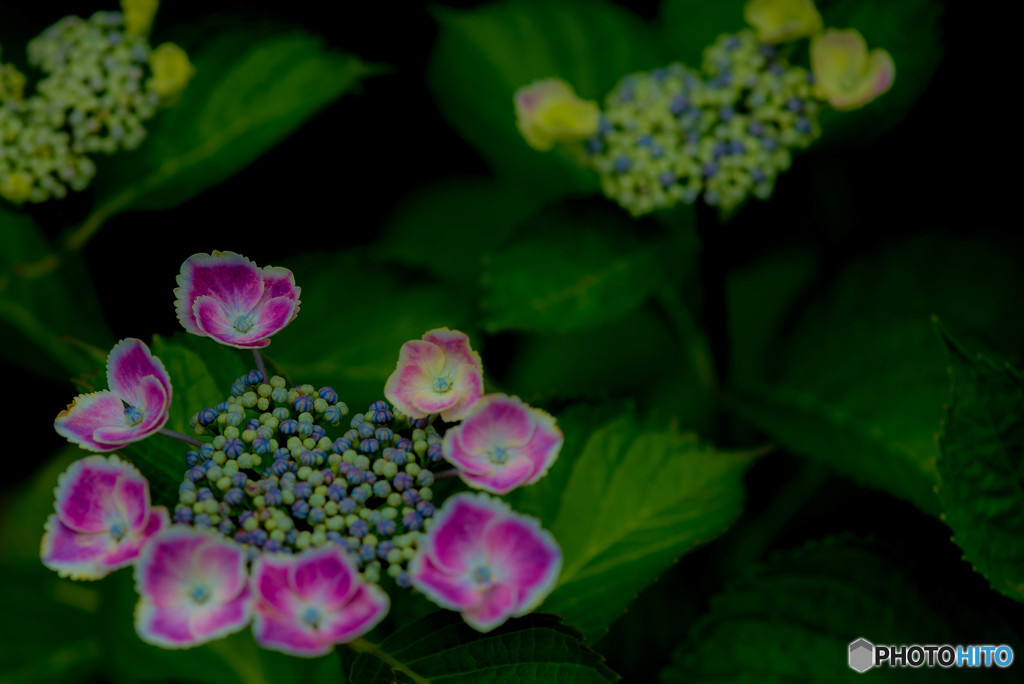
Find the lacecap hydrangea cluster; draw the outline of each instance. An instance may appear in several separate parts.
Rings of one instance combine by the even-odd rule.
[[[360,637],[380,622],[389,610],[388,578],[461,615],[473,628],[486,632],[537,607],[555,586],[562,564],[562,552],[550,532],[490,494],[457,492],[435,506],[434,480],[455,476],[471,488],[500,495],[543,478],[558,456],[564,439],[554,417],[511,396],[484,393],[482,363],[467,334],[441,327],[403,344],[381,399],[354,416],[330,386],[290,385],[282,375],[269,375],[260,351],[299,314],[301,291],[289,269],[257,266],[238,253],[218,252],[190,256],[177,277],[175,309],[185,331],[251,353],[256,367],[234,381],[224,402],[198,410],[189,420],[194,436],[165,429],[174,395],[170,372],[143,341],[131,337],[116,344],[107,356],[107,389],[77,396],[55,419],[56,432],[90,452],[109,453],[159,434],[185,442],[177,499],[169,508],[152,504],[147,477],[124,457],[93,455],[74,462],[58,479],[54,505],[41,542],[41,562],[66,577],[94,580],[124,567],[133,566],[139,599],[135,614],[136,630],[142,640],[166,648],[189,648],[252,626],[254,637],[264,647],[302,656],[317,656]]]
[[[25,92],[26,77],[11,64],[0,65],[0,196],[14,203],[41,202],[86,188],[97,169],[90,155],[135,149],[147,135],[143,124],[154,116],[159,106],[174,100],[194,73],[186,54],[170,42],[152,49],[147,36],[157,5],[155,0],[123,0],[121,12],[101,11],[86,19],[75,16],[65,17],[28,43],[28,63],[43,73],[31,94]]]
[[[809,146],[820,134],[819,115],[825,103],[838,110],[854,109],[868,103],[891,87],[894,74],[892,58],[883,50],[870,51],[857,30],[823,30],[823,20],[811,0],[749,0],[744,15],[753,28],[722,35],[704,51],[700,71],[680,63],[624,77],[605,100],[603,108],[577,97],[569,85],[557,79],[544,79],[518,90],[515,97],[517,124],[528,145],[544,151],[561,142],[576,146],[581,164],[598,172],[603,193],[636,216],[700,199],[728,215],[748,197],[769,198],[779,175],[790,167],[793,151]],[[811,71],[790,63],[787,58],[793,48],[782,43],[810,36]]]
[[[367,580],[377,582],[383,570],[402,586],[410,586],[406,566],[414,554],[418,537],[428,528],[435,511],[432,503],[434,475],[429,467],[442,461],[441,436],[426,419],[409,419],[381,399],[348,420],[349,409],[332,388],[307,385],[287,388],[283,376],[273,376],[268,381],[255,369],[232,384],[231,396],[217,406],[199,411],[190,421],[197,434],[213,438],[185,455],[186,474],[173,515],[173,522],[214,528],[249,547],[251,555],[261,551],[289,553],[336,543],[349,551]]]

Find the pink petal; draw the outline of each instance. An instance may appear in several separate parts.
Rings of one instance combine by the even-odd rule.
[[[424,372],[437,377],[445,370],[446,356],[442,348],[429,342],[413,340],[404,343],[400,349],[398,366],[413,364],[420,366]]]
[[[502,624],[512,615],[516,607],[516,593],[513,588],[500,584],[491,586],[478,606],[462,613],[463,618],[471,627],[481,632],[488,632]]]
[[[270,341],[266,339],[249,340],[250,335],[234,328],[234,317],[229,317],[229,313],[218,300],[208,297],[201,297],[195,300],[194,309],[197,321],[202,333],[211,337],[223,344],[240,348],[261,348],[269,345]]]
[[[266,605],[266,609],[275,611],[287,617],[296,615],[298,600],[293,588],[289,584],[288,576],[290,564],[269,557],[260,557],[255,563],[252,570],[251,583],[260,602]]]
[[[412,417],[426,417],[427,415],[440,413],[458,404],[460,400],[459,395],[454,391],[439,393],[433,390],[420,390],[413,393],[410,398],[413,411],[406,413]]]
[[[460,331],[453,331],[447,328],[442,328],[429,331],[423,335],[422,340],[435,344],[443,350],[447,358],[452,362],[480,366],[481,362],[478,354],[471,349],[470,340],[467,334]]]
[[[193,578],[192,561],[196,551],[207,543],[208,539],[204,535],[192,533],[191,527],[174,526],[155,538],[142,554],[136,568],[136,583],[140,594],[159,607],[175,606],[185,600],[189,585]]]
[[[304,602],[312,602],[326,609],[343,604],[348,600],[356,589],[355,577],[357,572],[348,559],[340,549],[332,546],[301,554],[298,558],[299,562],[293,565],[289,573],[289,583]]]
[[[117,546],[106,559],[107,564],[113,569],[123,567],[135,561],[149,542],[150,538],[170,524],[168,512],[166,508],[158,506],[152,508],[144,528],[140,531],[127,535]]]
[[[477,558],[483,554],[482,541],[486,525],[499,516],[507,513],[509,509],[499,501],[479,496],[460,494],[449,498],[436,517],[433,527],[423,543],[429,545],[434,559],[442,572],[462,573],[468,571]]]
[[[139,407],[147,406],[147,401],[152,401],[150,397],[140,390],[143,379],[149,376],[156,378],[162,387],[164,400],[168,404],[171,396],[171,386],[169,376],[161,361],[152,355],[151,351],[142,341],[135,338],[126,338],[115,345],[107,357],[107,378],[109,388],[129,405]]]
[[[142,379],[138,393],[141,395],[141,404],[137,406],[144,414],[142,422],[135,426],[128,425],[123,413],[118,423],[99,427],[93,432],[93,440],[97,443],[110,446],[112,448],[120,448],[130,443],[142,440],[157,432],[165,425],[169,415],[170,402],[162,383],[155,376],[147,376]]]
[[[421,551],[410,561],[409,574],[413,585],[439,606],[451,610],[460,611],[473,608],[481,601],[479,586],[468,573],[454,573],[445,571],[438,566],[427,551]]]
[[[287,297],[297,303],[302,289],[296,286],[293,273],[288,269],[281,267],[266,266],[261,269],[264,285],[264,291],[260,302],[265,302],[270,299],[278,297]]]
[[[211,595],[211,602],[222,603],[230,601],[241,594],[249,592],[245,553],[240,546],[227,541],[221,542],[214,539],[210,541],[196,551],[193,560],[192,569],[195,576],[200,578],[212,588]]]
[[[388,596],[376,585],[361,581],[346,604],[333,612],[322,627],[326,635],[333,643],[345,643],[361,636],[378,624],[386,616],[390,605]]]
[[[132,466],[115,457],[89,456],[73,463],[58,477],[58,486],[55,491],[55,509],[64,524],[77,531],[84,532],[107,532],[114,518],[120,516],[114,497],[114,492],[119,480],[124,477],[143,479],[140,473]]]
[[[119,478],[111,495],[114,507],[127,522],[133,532],[141,531],[145,527],[149,513],[150,500],[149,496],[148,483],[141,474],[127,473]]]
[[[192,633],[190,626],[191,611],[185,603],[166,607],[157,607],[144,599],[139,602],[135,612],[135,622],[136,630],[140,638],[147,643],[170,649],[186,648],[198,644],[197,640]]]
[[[256,641],[263,647],[293,655],[305,657],[324,655],[333,649],[333,644],[328,635],[300,626],[292,620],[275,613],[259,612],[258,608],[254,616],[253,631]]]
[[[462,441],[462,429],[466,426],[465,422],[448,430],[444,436],[442,443],[442,454],[445,459],[454,465],[462,472],[478,475],[488,475],[494,471],[495,465],[484,452],[472,453],[465,448]]]
[[[102,452],[111,451],[119,447],[97,442],[94,438],[94,434],[97,429],[107,426],[125,424],[124,404],[112,391],[106,390],[77,396],[69,406],[56,417],[54,425],[56,431],[62,436],[85,449]]]
[[[458,369],[451,391],[458,396],[458,400],[450,408],[440,411],[441,419],[450,422],[461,420],[467,416],[471,408],[483,396],[483,382],[481,369],[477,366],[462,364]]]
[[[526,457],[514,457],[502,465],[493,465],[492,472],[485,474],[478,474],[460,470],[459,475],[466,483],[473,487],[501,495],[505,494],[526,483],[534,471],[534,464]]]
[[[197,297],[213,296],[232,311],[249,312],[261,298],[264,288],[264,278],[259,268],[245,257],[231,252],[215,252],[211,255],[197,253],[185,261],[177,278],[179,287],[175,289],[177,317],[188,332],[201,335],[210,333],[203,331],[196,318],[194,306]]]
[[[502,582],[516,590],[518,599],[516,610],[519,615],[524,614],[537,605],[553,588],[561,569],[562,555],[560,549],[552,536],[540,527],[535,520],[521,516],[517,516],[498,521],[489,526],[484,537],[483,544],[492,569]]]
[[[564,436],[552,416],[536,409],[531,409],[537,421],[534,434],[523,450],[534,464],[534,472],[527,483],[535,482],[545,475],[558,457],[564,442]]]
[[[251,330],[244,334],[240,342],[245,343],[252,343],[275,334],[285,327],[294,317],[294,311],[296,307],[296,300],[289,297],[277,297],[269,300],[253,311],[257,316],[257,321]]]
[[[525,445],[530,441],[536,426],[536,420],[526,405],[517,398],[500,395],[488,395],[475,405],[463,424],[459,426],[461,444],[468,451],[479,454],[485,453],[495,446],[512,447]]]
[[[46,522],[44,535],[41,544],[41,559],[43,564],[61,575],[76,579],[100,579],[110,572],[104,561],[115,540],[107,533],[83,533],[75,531],[62,523],[56,514],[51,514]]]
[[[434,389],[434,377],[425,368],[425,364],[400,362],[397,368],[387,380],[384,391],[385,398],[401,411],[414,418],[421,418],[449,407],[457,401],[458,397],[453,391],[443,394],[437,393]]]
[[[226,602],[219,602],[214,598],[210,606],[193,612],[190,619],[190,630],[197,640],[197,643],[202,643],[223,637],[238,631],[245,627],[252,618],[251,599],[249,588],[243,584],[241,593],[235,598]]]

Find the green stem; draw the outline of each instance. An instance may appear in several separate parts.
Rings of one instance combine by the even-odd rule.
[[[669,284],[665,283],[657,295],[658,300],[668,317],[703,386],[713,393],[717,391],[718,383],[706,338],[693,319],[678,294]]]
[[[430,684],[429,680],[417,674],[404,664],[382,650],[378,645],[363,638],[359,638],[346,644],[350,648],[355,651],[372,655],[386,664],[393,670],[401,672],[407,676],[417,684]]]

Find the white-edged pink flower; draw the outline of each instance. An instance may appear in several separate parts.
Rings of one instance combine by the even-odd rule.
[[[148,482],[135,467],[114,456],[107,457],[95,455],[78,460],[59,476],[55,496],[55,511],[46,522],[40,553],[43,564],[61,575],[75,579],[98,579],[135,561],[142,549],[152,536],[169,524],[168,511],[162,507],[151,507]]]
[[[85,449],[100,452],[112,451],[148,437],[161,429],[167,420],[173,394],[168,374],[161,361],[153,355],[146,344],[135,338],[127,338],[117,343],[107,356],[107,377],[109,389],[77,396],[55,419],[54,427],[59,434]]]
[[[462,419],[483,393],[483,370],[479,354],[472,349],[467,334],[441,327],[425,333],[421,340],[408,341],[402,345],[396,369],[386,382],[384,395],[393,405],[411,418],[424,418],[432,414],[439,414],[444,421],[456,421]]]
[[[501,501],[483,494],[461,493],[448,499],[438,514],[431,529],[419,542],[419,550],[410,563],[409,573],[412,584],[434,602],[445,608],[460,612],[467,623],[478,631],[487,632],[502,624],[510,617],[521,617],[536,608],[555,586],[562,564],[561,550],[551,534],[542,528],[537,520],[517,514]]]
[[[253,565],[251,582],[255,598],[254,636],[259,644],[267,648],[298,656],[314,657],[326,654],[337,644],[352,641],[369,631],[383,619],[390,607],[389,597],[378,586],[363,579],[346,553],[334,545],[301,552],[296,555],[275,554],[260,556]]]
[[[443,439],[443,454],[445,459],[455,465],[462,480],[472,487],[503,495],[519,486],[535,483],[545,475],[558,456],[564,440],[563,434],[550,414],[527,405],[518,398],[500,394],[490,394],[478,401],[460,424],[449,429]]]
[[[252,615],[251,597],[246,570],[246,553],[240,545],[211,530],[175,525],[158,534],[144,550],[135,568],[135,582],[140,598],[135,611],[135,622],[138,635],[144,642],[170,649],[189,648],[239,631],[249,623]]]
[[[279,267],[258,267],[244,256],[231,252],[215,251],[211,254],[195,254],[185,261],[177,278],[178,287],[174,289],[177,317],[187,331],[200,336],[208,336],[222,344],[239,348],[262,348],[270,344],[270,337],[282,329],[295,318],[299,310],[301,288],[296,287],[292,271]]]

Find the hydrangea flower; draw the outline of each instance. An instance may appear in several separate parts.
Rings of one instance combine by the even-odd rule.
[[[505,503],[486,495],[462,493],[447,500],[410,565],[410,576],[413,585],[442,607],[460,612],[467,623],[478,631],[487,632],[504,623],[508,618],[525,615],[538,606],[554,587],[562,566],[562,554],[552,535],[541,527],[535,519],[514,513]]]
[[[172,395],[172,390],[168,374],[162,363],[140,339],[128,338],[117,343],[107,357],[107,377],[109,389],[76,397],[55,419],[55,429],[61,435],[85,449],[100,452],[112,451],[148,437],[161,429],[167,421]]]
[[[254,630],[255,638],[262,646],[294,655],[311,657],[326,654],[337,644],[352,641],[371,629],[383,619],[390,605],[388,596],[376,585],[361,579],[348,555],[336,547],[327,547],[290,555],[278,554],[260,556],[253,565],[252,586],[256,596]]]
[[[579,142],[587,139],[598,130],[600,112],[597,103],[579,98],[570,85],[561,79],[551,78],[537,81],[516,91],[514,98],[517,127],[529,145],[538,151],[549,151],[557,142]]]
[[[151,537],[169,524],[167,511],[162,507],[151,507],[147,480],[134,467],[116,457],[90,456],[74,462],[59,478],[55,494],[55,513],[48,518],[41,544],[41,557],[43,564],[64,576],[76,579],[98,579],[133,562]]]
[[[895,67],[891,55],[883,49],[874,49],[869,53],[866,41],[856,29],[841,30],[829,29],[811,40],[811,62],[816,81],[816,92],[838,110],[851,110],[864,106],[888,90],[892,85],[895,74]]]
[[[148,89],[159,97],[163,103],[171,102],[182,92],[195,74],[195,70],[184,50],[174,43],[164,43],[154,49],[150,57],[150,65],[153,75],[147,83]]]
[[[209,336],[221,344],[241,348],[262,348],[270,344],[270,337],[282,329],[295,318],[299,310],[301,288],[296,286],[291,270],[278,267],[259,267],[243,256],[232,252],[215,251],[211,254],[195,254],[185,261],[177,278],[178,286],[175,290],[177,318],[187,331],[200,336]]]
[[[544,476],[559,454],[564,438],[553,417],[545,412],[528,406],[518,398],[500,394],[486,396],[478,402],[462,423],[448,430],[443,441],[443,456],[457,467],[461,478],[470,486],[497,494],[505,494],[519,486],[534,483]]]
[[[140,596],[135,615],[137,633],[143,641],[166,648],[188,648],[240,631],[251,619],[251,596],[246,569],[246,556],[242,547],[216,533],[183,526],[174,526],[157,535],[143,552],[135,569],[136,587]]]
[[[461,332],[442,328],[429,331],[421,339],[407,342],[401,348],[396,370],[388,379],[384,391],[385,397],[400,410],[411,418],[424,418],[432,414],[439,414],[444,421],[456,421],[462,419],[477,400],[483,395],[482,364],[479,354],[471,349],[468,336]]]
[[[758,40],[763,43],[772,44],[790,41],[816,34],[823,29],[823,20],[812,0],[751,0],[744,6],[744,17],[747,23],[756,30]]]

